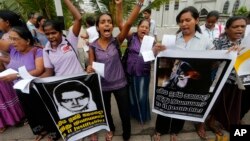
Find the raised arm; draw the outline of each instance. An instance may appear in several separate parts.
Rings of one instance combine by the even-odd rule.
[[[73,27],[72,30],[75,36],[78,36],[80,32],[81,26],[81,20],[82,18],[80,13],[75,6],[74,6],[70,0],[64,0],[65,3],[67,7],[72,15],[74,19]]]
[[[116,22],[118,27],[120,31],[122,31],[123,25],[123,11],[122,0],[117,0],[116,3]],[[127,36],[131,36],[132,34],[132,32],[129,32]]]
[[[123,26],[121,31],[118,35],[117,38],[120,43],[122,43],[128,34],[129,31],[134,21],[135,21],[139,14],[140,10],[143,5],[144,0],[139,0],[137,4],[134,6],[133,10],[130,15],[128,19],[124,25]],[[115,0],[116,3],[122,0]]]
[[[123,11],[122,0],[118,0],[114,1],[116,2],[116,19],[117,27],[118,25],[120,32],[122,30],[123,22]]]

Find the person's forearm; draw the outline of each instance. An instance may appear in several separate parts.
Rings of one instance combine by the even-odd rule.
[[[123,18],[122,20],[123,16],[123,9],[122,2],[118,4],[116,4],[116,19],[117,25],[121,31],[123,24]]]

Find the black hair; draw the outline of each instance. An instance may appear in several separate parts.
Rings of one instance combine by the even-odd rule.
[[[50,26],[57,31],[61,33],[62,33],[63,27],[62,23],[58,21],[54,20],[48,20],[44,23],[43,28],[44,31],[45,27]]]
[[[96,20],[96,26],[99,27],[100,18],[104,15],[106,15],[110,16],[112,24],[113,24],[113,22],[112,15],[109,13],[103,13],[99,14]],[[97,31],[100,37],[100,31],[98,29]]]
[[[8,10],[0,10],[0,18],[4,20],[4,21],[8,21],[11,27],[16,26],[21,26],[25,25],[25,24],[21,18],[20,15],[19,15],[12,11]]]
[[[95,24],[95,18],[91,16],[90,16],[86,18],[86,23],[90,26],[94,26]]]
[[[230,16],[225,25],[226,30],[227,29],[231,27],[230,26],[234,23],[233,22],[237,20],[241,20],[241,19],[246,21],[247,24],[247,19],[245,17],[241,16],[232,16],[231,18]]]
[[[150,27],[150,23],[151,24],[149,20],[145,19],[141,19],[138,24],[138,28],[142,23],[143,21],[147,21],[149,23],[149,27]]]
[[[47,19],[43,16],[38,16],[37,18],[37,22],[39,22],[43,19]]]
[[[82,82],[78,81],[71,81],[67,82],[63,82],[58,85],[54,90],[54,92],[55,96],[59,103],[60,102],[62,101],[62,93],[76,91],[81,93],[84,94],[83,97],[90,97],[90,94],[88,89]],[[65,89],[66,88],[68,89]]]
[[[144,12],[142,13],[146,12],[150,14],[151,14],[151,9],[148,8],[142,11]]]
[[[27,41],[31,41],[29,43],[29,45],[33,46],[34,44],[34,39],[31,33],[27,27],[28,26],[13,26],[11,30],[15,32],[23,39]]]
[[[216,17],[217,21],[219,18],[219,12],[215,10],[211,11],[207,14],[206,20],[207,19],[211,17]]]
[[[190,12],[193,18],[197,20],[198,18],[199,20],[199,14],[198,10],[194,7],[192,6],[190,6],[185,8],[177,15],[176,20],[177,24],[181,23],[180,22],[180,19],[183,14],[189,12]],[[196,24],[195,27],[195,31],[199,31],[197,32],[202,33],[200,28],[198,24]]]

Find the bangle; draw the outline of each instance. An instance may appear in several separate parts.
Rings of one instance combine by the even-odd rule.
[[[138,1],[136,4],[137,4],[138,7],[139,5],[140,9],[143,5],[144,4]]]
[[[17,78],[21,78],[21,76],[17,73],[16,77],[17,75]]]

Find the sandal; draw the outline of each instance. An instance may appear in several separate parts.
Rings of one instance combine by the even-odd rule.
[[[8,128],[4,127],[2,128],[0,128],[0,133],[2,133]]]
[[[170,134],[170,141],[177,141],[177,135],[175,134]]]
[[[201,139],[206,140],[207,138],[205,127],[205,124],[204,123],[200,123],[195,126],[196,127],[196,131],[198,135]]]
[[[43,139],[48,133],[49,132],[44,131],[42,132],[38,135],[36,136],[35,141],[39,141]]]
[[[89,136],[90,140],[88,141],[98,141],[98,137],[97,134],[93,133],[95,134],[92,134]]]
[[[161,136],[160,133],[156,132],[155,133],[153,136],[153,141],[160,141],[161,140]]]
[[[224,134],[222,131],[223,128],[217,125],[213,124],[209,124],[209,127],[211,130],[212,131],[216,134],[220,136],[223,136]]]
[[[113,135],[113,133],[114,132],[110,131],[106,133],[106,138],[105,136],[106,141],[112,141]]]

